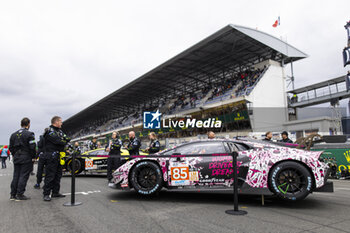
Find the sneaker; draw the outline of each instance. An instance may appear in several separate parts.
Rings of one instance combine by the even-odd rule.
[[[34,187],[36,189],[40,189],[40,184],[35,184]]]
[[[51,201],[51,197],[48,195],[44,195],[43,200],[46,201]]]
[[[31,198],[29,197],[28,197],[23,194],[18,194],[17,197],[18,200],[28,200]]]
[[[11,195],[10,197],[10,201],[14,201],[17,200],[16,195]]]
[[[63,198],[66,196],[60,193],[56,193],[58,194],[52,194],[52,196],[50,197],[55,198]]]

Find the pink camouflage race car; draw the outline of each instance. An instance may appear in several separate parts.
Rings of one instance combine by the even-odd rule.
[[[262,141],[221,139],[203,140],[189,142],[153,155],[145,156],[134,156],[114,172],[113,182],[108,185],[112,188],[127,190],[133,189],[141,195],[151,195],[159,192],[162,188],[171,189],[179,188],[184,189],[232,189],[233,181],[233,175],[232,152],[237,151],[238,185],[240,193],[251,194],[275,195],[282,199],[295,201],[304,199],[310,193],[318,191],[322,192],[333,192],[333,182],[327,182],[330,167],[320,160],[321,151],[306,151],[290,147]]]

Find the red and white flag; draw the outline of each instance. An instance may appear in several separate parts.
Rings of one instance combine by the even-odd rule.
[[[276,27],[280,25],[280,18],[278,15],[278,18],[274,23],[272,26],[276,28]]]

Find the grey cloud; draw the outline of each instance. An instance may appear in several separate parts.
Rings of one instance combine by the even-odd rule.
[[[232,23],[259,29],[278,37],[287,35],[288,42],[311,56],[294,64],[297,87],[345,74],[346,70],[342,66],[341,51],[345,45],[346,33],[342,25],[349,19],[346,1],[320,1],[316,4],[300,0],[291,2],[271,1],[240,2],[225,0],[219,2],[210,0],[192,1],[181,0],[174,2],[160,1],[138,1],[126,2],[108,1],[100,2],[83,0],[54,2],[41,0],[33,2],[13,0],[1,3],[0,12],[0,113],[1,117],[0,128],[0,144],[7,143],[10,133],[17,129],[21,118],[28,115],[32,120],[32,128],[38,136],[48,124],[52,115],[58,115],[67,118],[179,53],[228,24]],[[275,30],[271,25],[280,14],[281,26]]]

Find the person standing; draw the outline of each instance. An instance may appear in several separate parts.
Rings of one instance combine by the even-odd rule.
[[[272,140],[272,138],[273,136],[271,131],[267,131],[269,132],[266,132],[265,137],[263,140],[263,141],[267,141],[271,142]]]
[[[282,140],[278,141],[280,142],[289,143],[293,143],[293,142],[290,138],[289,140],[288,133],[289,132],[283,131],[281,134]]]
[[[215,139],[216,137],[215,133],[213,131],[209,131],[208,134],[208,139]]]
[[[75,153],[77,155],[81,155],[81,151],[82,151],[80,147],[79,142],[75,142],[74,144],[72,153]]]
[[[150,153],[148,154],[153,154],[159,152],[160,150],[160,144],[155,133],[153,132],[152,131],[149,135],[149,139],[151,140],[149,145],[150,146],[146,148],[146,151]]]
[[[10,152],[7,145],[4,145],[2,149],[0,151],[1,161],[2,159],[1,163],[2,161],[2,169],[3,169],[7,168],[6,163],[7,158],[10,156]]]
[[[107,147],[106,146],[106,151],[109,152],[109,156],[107,160],[107,178],[110,183],[112,179],[113,178],[112,174],[113,170],[117,169],[119,167],[120,163],[120,157],[119,157],[121,153],[122,141],[118,138],[118,134],[115,130],[112,134],[112,138],[109,143]]]
[[[89,146],[89,150],[93,150],[98,149],[97,140],[97,138],[93,138],[89,143],[88,148]]]
[[[45,161],[44,154],[45,147],[44,134],[48,132],[49,128],[45,128],[44,132],[40,137],[38,144],[38,155],[39,159],[38,160],[37,171],[36,178],[37,176],[37,181],[35,185],[34,186],[35,189],[40,189],[40,183],[41,185],[44,169],[44,165]]]
[[[60,152],[64,152],[66,144],[71,140],[61,129],[62,125],[62,118],[58,116],[54,116],[51,120],[51,124],[48,130],[44,135],[44,144],[45,142],[44,151],[44,156],[45,176],[44,185],[43,189],[44,201],[51,201],[51,198],[59,198],[66,196],[60,193],[60,182],[62,175],[62,167],[60,163]],[[51,192],[52,194],[50,198]]]
[[[13,179],[11,183],[11,193],[10,200],[26,200],[31,198],[24,195],[25,190],[29,176],[33,168],[32,161],[36,155],[36,149],[35,136],[33,132],[29,131],[30,125],[30,119],[26,117],[21,120],[21,129],[15,132],[11,135],[10,140],[9,149],[13,157],[14,168]]]
[[[134,131],[130,131],[129,134],[129,142],[127,146],[127,150],[128,150],[130,155],[139,155],[139,150],[141,146],[141,143],[139,139],[135,137],[135,133]]]

